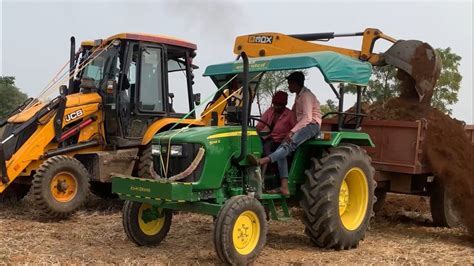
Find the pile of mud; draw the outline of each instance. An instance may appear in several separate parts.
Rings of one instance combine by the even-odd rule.
[[[430,106],[429,101],[424,100],[421,104],[414,89],[414,81],[403,73],[399,76],[402,82],[401,94],[399,98],[394,98],[383,104],[377,103],[369,106],[363,105],[363,112],[367,114],[369,119],[382,120],[395,120],[412,121],[424,119],[427,121],[427,128],[426,139],[424,147],[427,158],[434,175],[445,187],[449,196],[452,200],[456,212],[460,214],[461,222],[467,227],[470,234],[474,237],[474,183],[472,159],[472,145],[465,132],[463,123],[454,119]]]

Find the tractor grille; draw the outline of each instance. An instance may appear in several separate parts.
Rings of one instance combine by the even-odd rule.
[[[185,143],[187,144],[171,144],[174,145],[178,145],[182,146],[182,155],[178,156],[172,156],[170,153],[168,167],[168,173],[166,175],[163,166],[163,163],[166,167],[168,154],[165,152],[161,152],[161,154],[157,154],[153,155],[153,163],[155,172],[159,174],[163,178],[166,176],[169,178],[182,172],[188,168],[193,161],[197,154],[201,145],[195,144]],[[190,175],[178,181],[181,182],[197,182],[200,178],[202,172],[205,159],[205,156],[204,156],[195,171]],[[169,148],[168,145],[163,145],[161,150]],[[163,162],[162,164],[160,157],[163,156]]]

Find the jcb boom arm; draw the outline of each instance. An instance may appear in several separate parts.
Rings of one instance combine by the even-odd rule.
[[[299,53],[327,51],[331,51],[335,52],[359,59],[363,61],[368,61],[374,65],[385,65],[385,61],[381,55],[372,53],[375,42],[379,39],[384,39],[393,43],[397,42],[397,40],[382,33],[380,30],[370,28],[362,32],[343,34],[336,34],[333,32],[304,34],[286,35],[279,33],[262,33],[240,36],[236,38],[234,49],[234,54],[239,54],[244,51],[250,57],[256,57],[280,55]],[[361,51],[314,43],[310,41],[323,41],[339,37],[353,37],[356,36],[363,36]]]
[[[369,28],[362,32],[343,34],[336,34],[332,32],[304,34],[287,35],[279,33],[260,33],[240,36],[236,38],[234,49],[234,54],[246,53],[248,57],[259,57],[313,52],[330,51],[349,56],[363,61],[367,61],[376,66],[391,65],[406,72],[409,76],[413,78],[416,84],[416,90],[419,96],[421,102],[426,94],[426,100],[430,100],[441,69],[441,62],[435,51],[429,44],[414,40],[397,40],[387,35],[383,34],[379,29]],[[362,41],[361,50],[356,50],[321,44],[311,41],[325,41],[339,37],[353,37],[355,36],[362,36]],[[379,39],[384,39],[390,42],[394,43],[386,52],[379,54],[373,52],[374,44]]]

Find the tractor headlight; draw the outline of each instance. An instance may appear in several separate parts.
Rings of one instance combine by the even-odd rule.
[[[161,153],[161,145],[152,145],[152,155],[160,155]]]
[[[172,145],[170,148],[170,156],[174,157],[178,157],[183,155],[183,146],[179,145]]]

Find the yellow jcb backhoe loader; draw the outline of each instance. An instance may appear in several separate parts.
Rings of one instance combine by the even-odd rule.
[[[49,216],[64,217],[74,212],[85,200],[90,190],[101,196],[107,196],[110,191],[110,180],[109,175],[111,171],[149,178],[152,159],[150,141],[154,134],[180,124],[200,125],[202,120],[196,121],[193,109],[200,95],[193,93],[193,59],[197,45],[186,41],[159,35],[121,33],[102,40],[83,42],[76,53],[74,38],[71,38],[71,50],[69,68],[65,65],[65,73],[53,80],[37,98],[30,99],[11,113],[6,120],[0,122],[0,200],[22,198],[30,191],[37,206]],[[173,106],[174,94],[188,103],[177,112]],[[60,85],[69,81],[69,86]],[[189,112],[188,117],[182,117]]]

